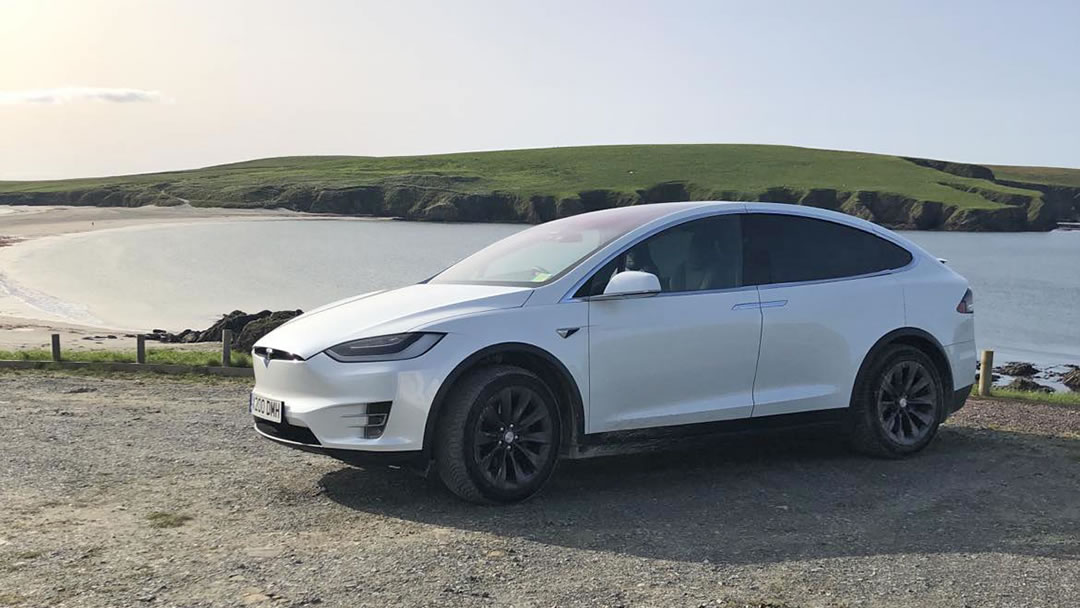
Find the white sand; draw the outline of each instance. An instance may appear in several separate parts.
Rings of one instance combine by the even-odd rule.
[[[213,221],[242,218],[247,220],[314,217],[283,210],[246,210],[183,207],[104,208],[100,207],[42,207],[0,206],[0,350],[48,347],[51,333],[61,333],[63,348],[135,348],[131,328],[107,327],[86,313],[77,303],[63,302],[44,293],[34,292],[25,287],[27,277],[20,277],[18,266],[15,262],[21,255],[35,247],[46,245],[53,246],[68,235],[97,231]]]

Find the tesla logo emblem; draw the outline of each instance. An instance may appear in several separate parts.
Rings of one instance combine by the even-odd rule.
[[[557,334],[564,339],[569,337],[576,333],[581,328],[577,327],[572,327],[570,328],[561,328],[556,330]]]
[[[267,348],[265,352],[264,361],[263,359],[264,365],[264,367],[268,367],[270,361],[272,356],[273,350],[274,349]]]

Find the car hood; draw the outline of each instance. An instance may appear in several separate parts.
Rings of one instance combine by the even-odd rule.
[[[415,285],[388,291],[374,292],[332,303],[295,318],[271,332],[256,342],[255,346],[281,350],[307,358],[335,345],[355,339],[410,331],[441,319],[490,310],[521,307],[532,293],[529,288],[482,285],[448,284],[428,284]]]

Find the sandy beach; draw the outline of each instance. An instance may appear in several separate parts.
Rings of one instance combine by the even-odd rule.
[[[195,208],[188,205],[171,207],[142,207],[0,206],[0,350],[16,350],[26,348],[48,348],[51,334],[60,333],[64,350],[134,348],[134,328],[112,327],[92,322],[79,323],[31,304],[13,261],[22,250],[43,239],[58,239],[66,236],[99,231],[241,219],[247,220],[296,219],[313,216],[284,210],[246,210],[211,208]],[[47,294],[34,294],[39,298],[48,298]],[[197,349],[208,345],[191,345]]]

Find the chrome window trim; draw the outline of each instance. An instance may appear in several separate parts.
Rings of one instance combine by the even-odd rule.
[[[693,295],[704,295],[724,293],[733,293],[751,291],[757,289],[757,286],[741,286],[741,287],[718,289],[663,292],[649,292],[647,297],[654,298],[658,298]],[[644,296],[640,294],[625,294],[629,297],[625,297],[621,294],[613,297],[593,296],[581,298],[574,298],[565,301],[570,302],[591,302],[614,301],[622,299],[640,299]]]
[[[741,208],[731,208],[715,210],[683,218],[677,221],[656,226],[622,248],[604,258],[601,262],[594,266],[587,272],[560,298],[559,303],[570,302],[587,302],[589,298],[577,298],[573,295],[597,272],[611,261],[643,241],[665,230],[691,222],[716,216],[748,213],[743,205]],[[656,297],[676,295],[707,293],[703,291],[659,292]],[[707,290],[709,292],[731,291],[742,290],[748,286],[719,290]]]
[[[860,275],[803,281],[797,281],[781,283],[772,283],[759,285],[755,286],[762,290],[809,285],[813,285],[878,277],[891,275],[909,270],[915,265],[916,261],[913,255],[913,261],[901,268],[891,269],[870,273],[865,273]]]
[[[745,209],[731,209],[685,218],[681,221],[657,227],[643,235],[618,251],[606,257],[575,283],[559,302],[587,302],[589,298],[576,298],[572,296],[600,269],[612,260],[644,240],[664,230],[689,222],[714,216],[738,213],[744,215],[761,214],[784,215],[832,223],[864,232],[888,242],[906,251],[912,259],[908,264],[894,269],[834,278],[743,286],[736,288],[693,291],[661,292],[654,297],[664,297],[684,295],[745,291],[752,289],[771,289],[792,287],[806,285],[813,285],[885,276],[909,271],[919,264],[919,255],[886,233],[879,232],[877,224],[871,224],[874,229],[870,230],[858,225],[800,213],[794,213],[781,209],[773,209],[765,210]]]

